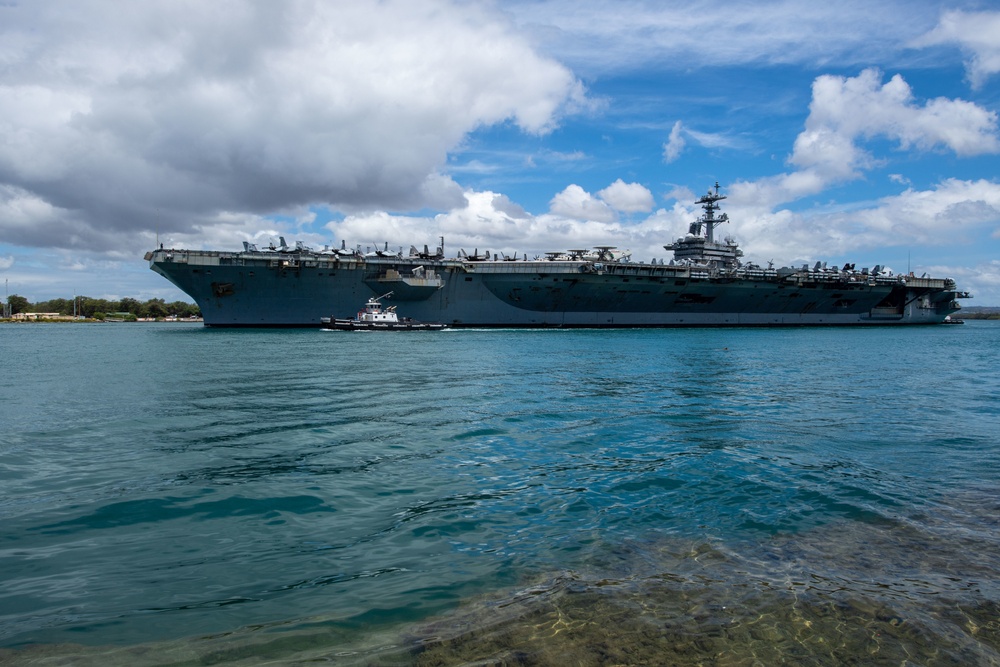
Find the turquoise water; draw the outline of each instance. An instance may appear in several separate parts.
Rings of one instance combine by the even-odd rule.
[[[961,326],[777,330],[455,331],[414,334],[344,333],[308,330],[215,330],[187,324],[0,325],[4,378],[0,398],[0,660],[10,664],[284,664],[313,661],[336,664],[845,664],[1000,664],[1000,324],[972,321]]]

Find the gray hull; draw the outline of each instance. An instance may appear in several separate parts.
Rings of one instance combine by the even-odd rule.
[[[491,261],[388,256],[339,256],[305,250],[298,252],[251,251],[235,253],[162,249],[146,254],[152,268],[189,295],[201,309],[206,326],[320,326],[321,317],[350,318],[369,297],[390,291],[401,315],[417,320],[440,322],[455,327],[650,327],[890,325],[939,323],[959,308],[956,299],[963,297],[952,280],[901,276],[872,276],[836,270],[706,270],[695,267],[577,260]]]

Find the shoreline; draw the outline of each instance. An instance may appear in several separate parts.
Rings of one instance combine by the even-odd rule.
[[[203,323],[203,319],[199,318],[189,319],[190,318],[178,319],[154,318],[137,318],[136,320],[112,319],[108,319],[98,320],[98,319],[67,316],[58,318],[48,318],[0,319],[0,324],[79,324],[98,323],[102,324],[135,323],[163,323],[167,324],[188,323]]]

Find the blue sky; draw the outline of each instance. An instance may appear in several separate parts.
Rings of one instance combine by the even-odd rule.
[[[662,246],[681,236],[698,213],[693,201],[718,180],[731,221],[721,232],[738,240],[750,260],[780,264],[826,261],[953,277],[976,297],[965,305],[1000,306],[1000,11],[990,2],[842,2],[434,1],[328,2],[322,0],[120,3],[109,0],[25,2],[0,2],[0,273],[9,291],[36,301],[73,296],[188,299],[149,269],[141,256],[158,242],[174,247],[232,250],[280,236],[313,244],[431,246],[444,235],[446,248],[527,254],[604,244],[630,249],[635,260],[670,258]]]

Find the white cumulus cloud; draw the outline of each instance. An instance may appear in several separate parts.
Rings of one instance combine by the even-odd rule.
[[[652,210],[654,203],[654,198],[651,192],[644,186],[638,183],[626,183],[621,179],[617,179],[614,183],[596,193],[601,199],[615,210],[629,213],[648,212]]]
[[[824,75],[814,81],[809,115],[802,132],[797,136],[789,162],[797,171],[763,178],[756,181],[734,184],[733,190],[741,193],[746,201],[755,201],[763,208],[772,208],[781,203],[816,194],[833,184],[854,179],[878,163],[864,147],[866,141],[882,138],[896,141],[900,149],[920,151],[949,150],[961,157],[1000,153],[1000,136],[997,113],[960,99],[938,98],[919,103],[905,80],[897,74],[884,84],[882,74],[876,69],[866,69],[855,77]]]
[[[614,211],[608,204],[592,195],[576,184],[571,184],[562,191],[554,196],[550,203],[550,211],[554,214],[577,220],[591,220],[601,222],[610,222],[616,220],[616,215]]]
[[[914,41],[913,45],[919,47],[953,44],[958,46],[967,56],[966,67],[969,80],[974,88],[981,88],[991,76],[1000,72],[1000,11],[990,11],[972,12],[960,10],[950,10],[942,15],[939,23],[933,30]]]
[[[224,4],[150,0],[131,12],[110,0],[74,3],[6,3],[0,10],[0,101],[0,206],[18,207],[21,218],[33,216],[30,228],[0,218],[0,242],[99,249],[111,233],[137,234],[155,229],[184,235],[225,215],[257,216],[322,203],[341,210],[451,208],[463,202],[462,190],[442,171],[448,154],[475,128],[507,122],[530,134],[544,134],[556,126],[564,110],[586,102],[581,84],[566,67],[542,55],[508,23],[510,19],[487,4],[443,0],[334,3],[315,0],[275,3],[233,0]]]
[[[928,150],[941,147],[949,149],[961,157],[1000,152],[1000,141],[997,134],[997,114],[967,101],[939,98],[928,101],[922,105],[915,101],[912,90],[899,74],[882,84],[882,74],[877,69],[867,69],[852,78],[829,75],[819,76],[813,84],[813,97],[805,129],[796,141],[791,161],[796,166],[814,169],[832,178],[842,178],[851,175],[856,168],[865,166],[871,158],[858,145],[859,140],[882,136],[898,141],[901,147]]]

